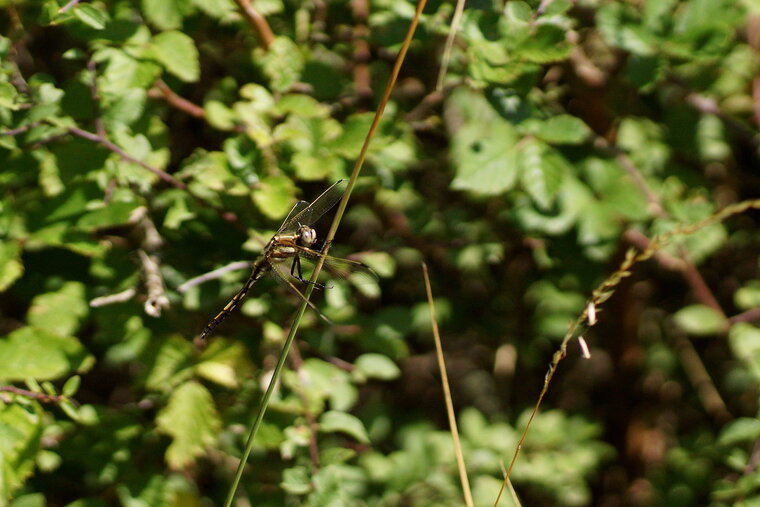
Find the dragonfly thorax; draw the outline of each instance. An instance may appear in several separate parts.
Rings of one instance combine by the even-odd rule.
[[[317,238],[316,231],[310,227],[306,226],[302,226],[298,229],[297,236],[297,241],[303,246],[310,247],[316,242]]]

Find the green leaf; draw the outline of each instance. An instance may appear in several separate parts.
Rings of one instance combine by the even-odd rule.
[[[719,443],[726,445],[733,445],[756,441],[760,436],[760,420],[753,418],[745,418],[739,418],[727,424],[722,430],[719,437]]]
[[[675,322],[681,329],[690,334],[698,336],[705,336],[715,334],[721,332],[725,327],[727,322],[724,316],[714,309],[705,305],[698,304],[685,307],[675,313],[673,317]]]
[[[452,188],[487,195],[499,194],[512,188],[518,176],[517,152],[515,146],[518,141],[518,136],[514,128],[498,115],[482,95],[457,88],[447,103],[452,138],[451,145],[451,154],[456,175],[451,184]]]
[[[747,310],[760,307],[760,282],[756,281],[750,281],[747,285],[741,288],[734,293],[734,302],[739,309],[743,310]]]
[[[583,121],[577,117],[565,114],[561,114],[545,120],[534,120],[527,124],[528,130],[537,137],[548,143],[573,145],[582,143],[591,136],[591,131]]]
[[[222,102],[214,100],[209,100],[204,103],[204,108],[205,118],[208,123],[215,128],[222,130],[229,130],[233,129],[236,123],[236,116],[233,110],[228,107]]]
[[[194,82],[199,79],[200,73],[199,55],[192,39],[183,33],[176,31],[170,31],[157,34],[152,40],[155,57],[169,72],[185,82]]]
[[[15,87],[10,83],[4,82],[0,82],[0,107],[9,109],[10,110],[15,110],[18,106],[17,101],[19,94]]]
[[[760,329],[748,323],[739,323],[731,327],[729,334],[729,344],[734,354],[739,360],[743,362],[754,376],[756,380],[760,380]]]
[[[20,242],[11,240],[0,241],[0,292],[4,291],[14,283],[24,272],[24,267],[21,258],[21,246]]]
[[[558,154],[542,142],[534,138],[527,138],[519,146],[519,155],[518,162],[522,186],[541,209],[546,210],[552,207],[562,184],[566,164]]]
[[[299,46],[287,37],[278,36],[265,52],[260,48],[254,51],[254,63],[260,66],[263,72],[269,80],[271,88],[276,91],[283,92],[287,91],[300,79],[305,63]]]
[[[345,433],[353,437],[359,442],[369,444],[369,439],[366,430],[361,420],[354,416],[345,412],[335,411],[328,411],[323,414],[320,419],[319,424],[320,431],[331,433],[332,432],[340,432]]]
[[[65,396],[70,397],[75,395],[78,390],[81,383],[81,377],[78,375],[74,375],[67,380],[62,388],[61,393]]]
[[[108,202],[89,211],[76,222],[77,227],[87,231],[92,231],[101,228],[112,227],[118,225],[129,223],[133,212],[141,205],[137,202]]]
[[[76,338],[54,334],[46,330],[32,327],[25,327],[14,331],[0,340],[0,355],[3,359],[0,363],[0,378],[9,381],[20,381],[31,377],[40,380],[54,380],[69,374],[74,371],[79,371],[89,367],[90,359],[87,352]]]
[[[245,346],[240,342],[231,342],[217,338],[203,352],[195,368],[198,375],[218,384],[231,389],[239,388],[240,381],[252,373],[253,367],[247,359],[247,352]]]
[[[344,164],[342,159],[338,157],[329,155],[319,156],[301,152],[295,154],[292,158],[292,162],[295,168],[298,178],[307,181],[312,181],[319,180],[339,175],[343,172]]]
[[[367,378],[374,378],[382,380],[392,380],[399,377],[401,372],[399,368],[391,359],[386,356],[379,354],[370,353],[359,356],[354,363],[357,370]]]
[[[192,12],[192,4],[184,0],[142,0],[142,10],[148,20],[157,27],[165,30],[176,29],[181,27],[184,16]]]
[[[205,387],[198,383],[190,381],[178,387],[172,394],[166,407],[161,410],[156,419],[158,430],[172,437],[172,442],[167,449],[165,457],[168,464],[174,469],[182,469],[194,463],[195,459],[204,454],[206,449],[216,442],[221,423],[211,395]]]
[[[72,13],[81,21],[85,24],[97,30],[101,30],[104,29],[109,20],[109,17],[107,11],[96,4],[90,3],[80,3],[75,6]]]
[[[36,457],[41,447],[41,440],[44,427],[43,420],[43,412],[36,403],[29,406],[25,406],[14,403],[0,403],[0,458],[0,502],[4,501],[22,486],[25,479],[31,475],[34,470]]]
[[[296,495],[304,495],[311,491],[312,487],[311,482],[311,475],[308,468],[304,466],[298,466],[286,469],[282,472],[282,480],[279,485],[288,493]]]
[[[30,325],[61,335],[71,335],[78,329],[81,322],[89,312],[89,307],[85,297],[85,286],[78,282],[66,282],[58,291],[47,293],[37,296],[33,299],[27,314],[27,320]]]
[[[192,364],[190,360],[192,353],[192,344],[180,336],[173,335],[159,341],[154,341],[146,354],[148,371],[145,380],[146,388],[162,391],[168,391],[178,384],[187,380],[192,374]]]
[[[259,185],[252,191],[252,200],[264,215],[273,219],[283,219],[293,206],[295,190],[292,180],[284,176],[275,176],[262,179]]]

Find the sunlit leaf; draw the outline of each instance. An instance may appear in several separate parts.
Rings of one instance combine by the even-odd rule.
[[[369,443],[369,438],[365,428],[361,420],[354,416],[345,412],[333,411],[328,411],[321,415],[319,422],[319,426],[321,431],[330,433],[335,432],[345,433],[351,436],[361,443]]]
[[[216,440],[221,423],[211,396],[207,389],[197,382],[190,381],[183,384],[173,391],[167,405],[160,411],[156,420],[157,428],[172,438],[172,442],[166,451],[165,457],[168,464],[175,469],[181,469],[190,465],[199,457],[204,454],[209,446],[213,445]]]

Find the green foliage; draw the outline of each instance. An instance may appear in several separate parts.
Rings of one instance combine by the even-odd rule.
[[[709,218],[728,204],[758,196],[757,77],[760,65],[752,21],[760,12],[756,0],[592,0],[469,2],[452,48],[444,91],[433,91],[453,8],[448,2],[428,5],[330,252],[367,263],[381,279],[333,279],[312,298],[329,322],[309,310],[255,441],[239,495],[252,505],[463,505],[432,347],[430,318],[419,263],[428,262],[461,438],[476,505],[492,505],[558,344],[569,324],[585,312],[583,333],[592,357],[585,361],[572,340],[510,476],[523,505],[612,505],[636,491],[635,502],[651,505],[726,505],[757,502],[758,387],[760,383],[759,276],[757,212],[715,221],[659,245],[657,239]],[[390,0],[363,2],[310,3],[256,0],[257,22],[230,0],[17,1],[0,3],[0,359],[0,505],[184,505],[221,504],[245,444],[243,434],[266,389],[298,300],[285,288],[264,277],[207,344],[192,341],[244,282],[249,268],[214,272],[236,261],[254,260],[297,200],[310,200],[351,171],[414,10],[413,3]],[[592,325],[588,296],[622,261],[654,244],[663,247],[648,261],[627,267],[599,292]],[[328,226],[324,219],[316,229],[322,239]]]

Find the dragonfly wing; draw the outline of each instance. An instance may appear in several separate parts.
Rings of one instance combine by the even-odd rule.
[[[293,278],[290,274],[287,264],[293,261],[289,259],[285,261],[275,262],[271,263],[272,269],[273,277],[283,284],[303,301],[305,301],[313,310],[319,314],[319,316],[329,323],[333,323],[316,305],[306,298],[301,291],[291,280]]]
[[[311,226],[338,202],[345,192],[347,181],[346,179],[339,180],[326,190],[311,203],[294,215],[292,210],[288,218],[283,224],[278,232],[279,233],[289,232],[297,230],[300,226]],[[297,202],[296,206],[301,204]]]
[[[283,224],[278,231],[280,234],[283,230],[286,223],[287,225],[290,221],[290,219],[296,216],[304,210],[309,205],[308,201],[300,200],[295,204],[283,222]]]
[[[303,247],[297,247],[300,256],[305,265],[307,259],[310,264],[316,263],[320,257],[324,257],[323,269],[332,277],[345,279],[360,284],[367,284],[376,282],[379,279],[377,275],[369,266],[357,261],[325,255],[315,250]],[[305,273],[303,277],[308,277]],[[309,270],[309,276],[312,271]]]

